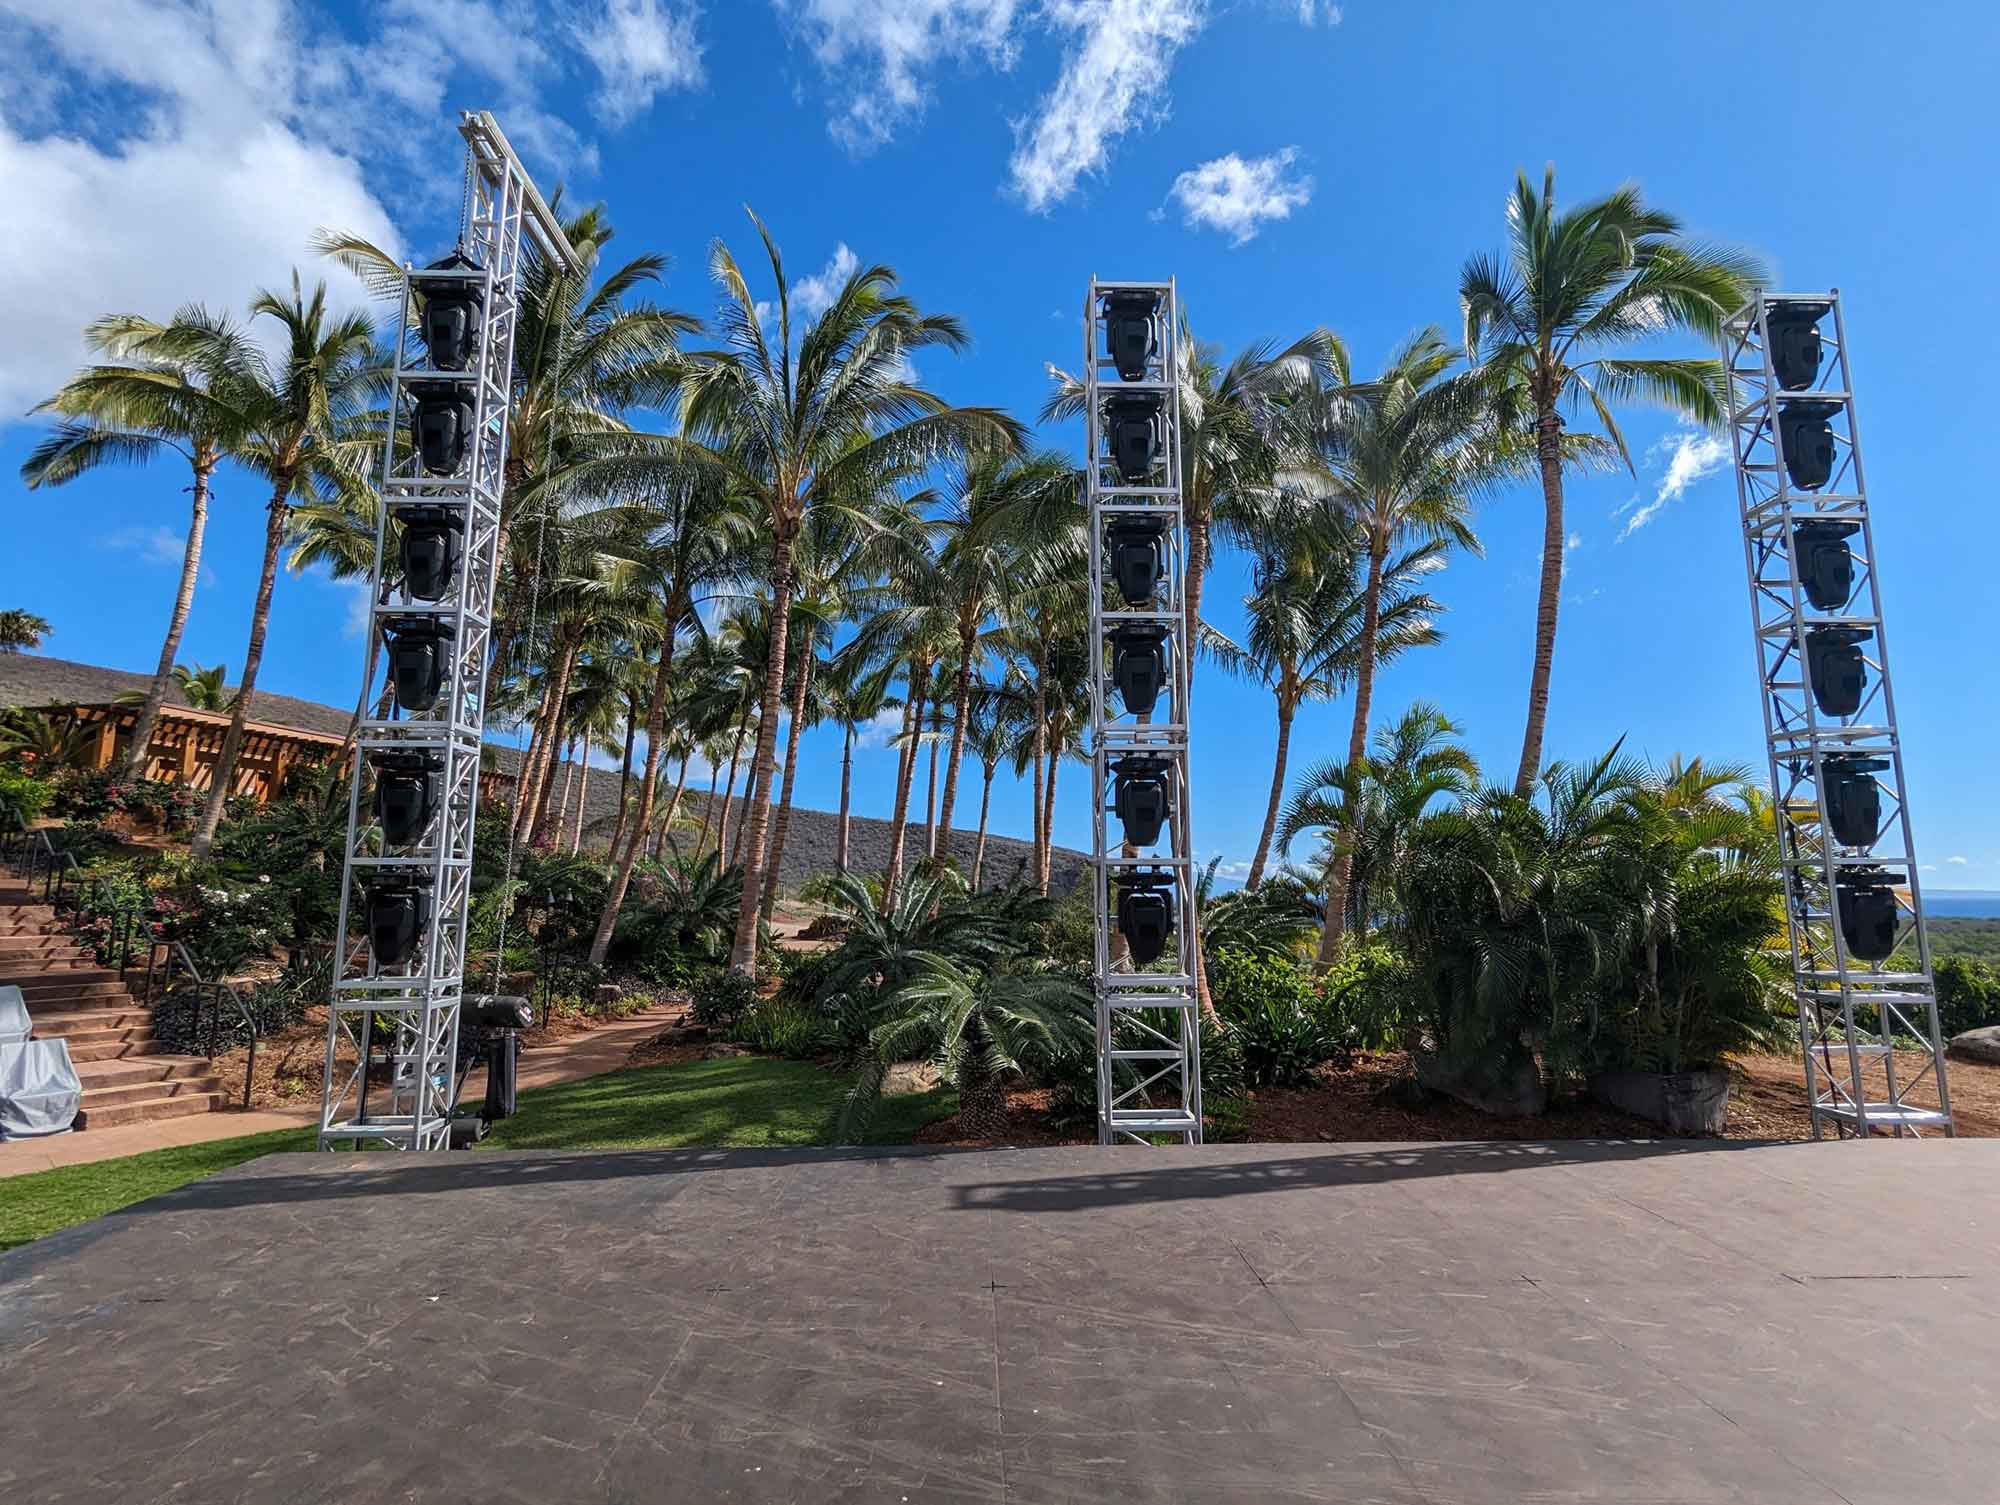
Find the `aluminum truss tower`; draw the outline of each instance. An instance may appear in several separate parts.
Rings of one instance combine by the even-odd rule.
[[[372,591],[372,641],[385,641],[397,711],[360,724],[351,788],[319,1131],[320,1148],[365,1141],[412,1151],[449,1147],[460,1010],[467,963],[467,926],[491,617],[496,587],[515,332],[526,254],[536,254],[572,275],[581,271],[569,243],[490,113],[466,112],[459,128],[467,144],[466,185],[456,254],[432,268],[405,270],[391,386]]]
[[[1952,1132],[1946,1073],[1886,646],[1878,573],[1839,294],[1762,294],[1724,323],[1723,355],[1773,801],[1785,881],[1796,998],[1814,1134]],[[1896,1052],[1896,1039],[1919,1041],[1920,1063]],[[1915,970],[1888,970],[1892,955],[1915,958]]]
[[[1091,677],[1094,938],[1099,1142],[1201,1141],[1200,1051],[1187,717],[1190,657],[1184,618],[1185,568],[1177,295],[1174,283],[1093,282],[1086,303],[1084,369],[1091,631],[1097,661]],[[1135,965],[1134,956],[1157,950],[1149,965]]]

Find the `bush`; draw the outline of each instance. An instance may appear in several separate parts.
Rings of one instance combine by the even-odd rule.
[[[22,825],[29,825],[43,814],[54,797],[54,791],[49,783],[18,769],[0,767],[0,824],[8,824],[17,819]]]
[[[1291,1086],[1309,1083],[1315,1068],[1329,1060],[1344,1057],[1350,1048],[1349,1031],[1337,1017],[1318,984],[1296,963],[1278,956],[1258,956],[1224,949],[1209,962],[1209,985],[1217,1007],[1241,1055],[1244,1081],[1251,1086]]]
[[[706,978],[694,989],[689,1016],[691,1024],[712,1028],[732,1028],[757,1001],[756,984],[742,973],[724,970]]]
[[[742,1015],[733,1031],[733,1038],[757,1052],[797,1059],[812,1058],[823,1053],[830,1043],[825,1022],[811,1010],[781,999],[761,1000]]]
[[[1394,948],[1380,942],[1348,946],[1323,982],[1324,994],[1333,1016],[1340,1022],[1353,1049],[1379,1051],[1409,1047],[1418,1028],[1412,971],[1406,958]]]
[[[1946,1040],[1958,1033],[2000,1023],[2000,972],[1984,961],[1953,955],[1935,963],[1934,976],[1942,1033]]]

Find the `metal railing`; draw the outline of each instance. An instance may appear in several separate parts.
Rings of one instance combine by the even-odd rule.
[[[240,991],[227,981],[206,979],[181,941],[155,942],[149,949],[144,998],[148,1008],[154,1007],[154,988],[157,980],[162,998],[189,993],[195,998],[195,1018],[192,1043],[199,1053],[211,1060],[240,1037],[248,1046],[241,1106],[247,1110],[251,1105],[255,1068],[261,1032],[256,1015],[247,1007]],[[235,1019],[229,1019],[224,1000],[234,1009]],[[155,960],[164,951],[165,964],[156,968]]]

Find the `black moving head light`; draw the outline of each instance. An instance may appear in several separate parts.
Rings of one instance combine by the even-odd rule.
[[[442,803],[443,758],[432,752],[388,752],[371,755],[370,762],[376,774],[375,813],[382,826],[385,844],[398,847],[408,846],[422,837]]]
[[[1104,404],[1105,431],[1111,458],[1122,482],[1128,485],[1142,485],[1152,478],[1163,449],[1162,396],[1156,392],[1118,395],[1107,398]]]
[[[1872,845],[1880,834],[1882,819],[1882,788],[1873,775],[1890,767],[1889,760],[1855,753],[1826,754],[1821,761],[1825,778],[1824,797],[1827,820],[1837,843],[1845,847],[1860,848]]]
[[[1792,400],[1779,403],[1779,424],[1786,471],[1793,487],[1806,491],[1815,491],[1826,485],[1834,470],[1836,447],[1830,420],[1842,411],[1842,403],[1823,400]]]
[[[1126,290],[1109,293],[1105,300],[1106,353],[1112,360],[1122,380],[1130,382],[1143,380],[1148,373],[1148,367],[1156,352],[1154,325],[1161,298],[1155,291]]]
[[[1141,755],[1129,755],[1110,764],[1114,779],[1112,809],[1123,827],[1125,841],[1136,847],[1149,847],[1157,843],[1164,827],[1172,815],[1171,763],[1165,758]]]
[[[1128,713],[1146,716],[1152,712],[1167,678],[1167,629],[1164,625],[1137,623],[1120,626],[1109,634],[1112,653],[1112,680]]]
[[[1871,866],[1845,869],[1837,880],[1839,924],[1848,956],[1876,964],[1889,958],[1895,950],[1898,927],[1898,905],[1892,876],[1886,869]]]
[[[1805,635],[1808,674],[1816,703],[1823,714],[1837,719],[1853,715],[1859,708],[1868,681],[1862,646],[1873,636],[1868,629],[1827,625],[1810,628]]]
[[[403,966],[415,953],[430,925],[432,906],[427,877],[396,876],[379,879],[368,887],[366,908],[369,939],[377,969]]]
[[[424,289],[424,302],[419,328],[433,366],[441,370],[461,371],[470,364],[479,344],[485,293],[482,284],[473,280],[420,279],[419,285]],[[425,270],[481,272],[477,264],[456,252]]]
[[[1858,523],[1825,519],[1805,519],[1794,523],[1793,536],[1795,562],[1800,582],[1811,605],[1819,611],[1834,612],[1846,605],[1854,590],[1854,559],[1848,539],[1860,531]]]
[[[415,402],[411,420],[411,439],[426,473],[439,476],[455,475],[463,466],[475,423],[474,391],[470,384],[459,382],[410,382],[407,388]]]
[[[435,703],[442,686],[446,660],[457,631],[450,620],[427,616],[389,617],[383,625],[390,638],[390,669],[397,705],[408,713],[427,712]]]
[[[1785,390],[1797,391],[1813,386],[1821,364],[1823,348],[1818,322],[1832,307],[1826,302],[1766,304],[1765,317],[1769,355],[1779,386]]]
[[[1107,546],[1111,574],[1126,606],[1143,607],[1152,602],[1158,583],[1164,574],[1167,521],[1164,517],[1145,517],[1126,514],[1116,517],[1107,528]]]
[[[404,592],[411,599],[435,602],[447,595],[456,577],[465,517],[455,508],[422,506],[398,509],[395,515],[402,529],[399,550]]]
[[[1158,872],[1134,872],[1121,880],[1117,909],[1118,928],[1128,947],[1133,961],[1140,966],[1149,965],[1164,953],[1167,940],[1174,927],[1176,909],[1174,880],[1171,874]]]

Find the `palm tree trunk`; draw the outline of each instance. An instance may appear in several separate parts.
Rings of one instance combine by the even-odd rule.
[[[838,873],[844,875],[848,872],[851,822],[851,782],[855,728],[849,722],[844,733],[841,789],[839,809],[836,864]]]
[[[560,729],[566,704],[569,682],[580,647],[580,639],[573,642],[563,633],[556,662],[556,678],[545,690],[541,714],[538,720],[539,739],[531,739],[531,757],[517,811],[517,832],[523,840],[531,840],[547,795],[547,783],[552,781],[555,756],[560,744]]]
[[[1200,603],[1210,549],[1210,520],[1205,508],[1188,518],[1187,527],[1187,554],[1184,573],[1184,632],[1182,641],[1187,647],[1186,671],[1191,691],[1197,656],[1192,648],[1199,642]],[[1182,725],[1188,725],[1187,708],[1177,707]]]
[[[920,658],[912,661],[910,673],[910,692],[905,710],[906,737],[898,772],[897,789],[892,818],[889,863],[885,871],[882,907],[886,910],[892,902],[903,871],[903,849],[918,746],[915,734],[921,728],[921,709],[928,693],[928,662]]]
[[[771,567],[770,641],[763,695],[762,717],[752,764],[748,793],[747,827],[742,895],[729,966],[730,970],[754,979],[756,975],[756,949],[758,909],[764,877],[763,862],[771,815],[771,781],[776,755],[776,736],[788,649],[789,612],[792,593],[792,562],[797,522],[781,518],[773,533],[773,553]]]
[[[1264,825],[1246,881],[1246,891],[1254,892],[1261,883],[1273,839],[1282,801],[1288,760],[1289,739],[1295,708],[1289,700],[1289,686],[1281,686],[1278,701],[1278,732],[1271,788]]]
[[[1042,853],[1047,824],[1047,818],[1042,796],[1045,752],[1047,740],[1047,699],[1043,661],[1037,660],[1035,677],[1031,799],[1032,817],[1032,845],[1036,879],[1044,895],[1048,886],[1043,876]]]
[[[623,852],[619,851],[617,834],[613,839],[613,852],[616,869],[587,957],[592,966],[603,966],[637,859],[646,840],[654,808],[665,732],[665,711],[671,688],[674,643],[671,631],[662,645],[647,710],[647,746],[638,805]],[[632,749],[632,718],[628,716],[625,756],[628,776]],[[684,758],[681,779],[684,786],[688,762]],[[622,819],[624,786],[621,782],[621,823]],[[677,806],[680,794],[677,788],[674,802]]]
[[[1048,896],[1052,880],[1053,821],[1056,807],[1060,755],[1052,749],[1047,771],[1043,845],[1040,857],[1038,878],[1040,895]]]
[[[1371,536],[1367,580],[1364,593],[1364,622],[1355,682],[1355,701],[1347,753],[1348,768],[1356,768],[1365,754],[1368,729],[1372,711],[1372,695],[1379,632],[1382,573],[1388,546],[1386,534]],[[1331,967],[1343,942],[1348,893],[1352,875],[1352,851],[1344,850],[1335,858],[1327,885],[1327,910],[1315,963],[1321,971]]]
[[[636,694],[627,698],[622,764],[616,819],[611,837],[609,850],[615,860],[626,829],[638,708]]]
[[[1540,774],[1563,570],[1565,533],[1560,441],[1562,421],[1551,402],[1538,405],[1537,443],[1545,502],[1545,522],[1534,656],[1526,725],[1521,757],[1515,780],[1515,794],[1527,798]]]
[[[664,816],[657,824],[661,836],[654,841],[654,858],[659,857],[665,834],[671,831],[682,804],[691,760],[691,753],[683,756],[674,792]]]
[[[703,817],[694,854],[697,862],[705,849],[712,816],[717,811],[716,790],[720,769],[711,763],[711,775],[707,796],[704,802]],[[718,852],[720,848],[720,840],[718,836]]]
[[[573,857],[579,853],[585,825],[587,788],[590,769],[590,740],[587,733],[583,740],[583,760],[579,772],[577,802],[574,825],[571,837],[570,851]]]
[[[728,865],[726,848],[732,804],[732,800],[739,764],[741,746],[747,724],[747,715],[745,721],[740,727],[732,745],[728,772],[724,782],[722,802],[719,810],[716,831],[718,861],[724,866]]]
[[[926,818],[926,855],[934,860],[940,855],[937,844],[938,784],[938,748],[937,735],[941,728],[942,707],[935,701],[932,706],[931,727],[932,734],[928,749],[928,776]]]
[[[283,545],[289,510],[286,500],[292,482],[288,473],[277,483],[268,510],[266,541],[241,680],[206,804],[191,843],[192,854],[199,859],[207,857],[220,822],[245,737],[245,725],[263,653],[279,557]]]
[[[984,853],[986,848],[991,789],[997,768],[997,763],[985,763],[984,768],[984,777],[977,836],[969,889],[975,894],[979,891]]]
[[[143,777],[147,770],[150,743],[168,687],[196,587],[208,509],[210,480],[218,456],[213,445],[199,445],[194,456],[191,513],[178,589],[155,674],[135,724],[122,777],[129,781]]]
[[[761,917],[768,921],[774,913],[780,880],[781,865],[791,816],[800,741],[815,659],[812,642],[808,639],[800,656],[789,712],[790,716],[781,796],[776,814],[760,911]]]
[[[570,797],[576,777],[576,753],[580,734],[573,733],[560,750],[559,763],[562,773],[561,791],[557,802],[554,844],[559,847],[567,835]]]
[[[969,631],[962,620],[960,632],[961,659],[954,696],[953,729],[946,769],[942,805],[939,817],[940,835],[937,847],[948,859],[957,786],[965,747],[976,642],[976,619]]]

